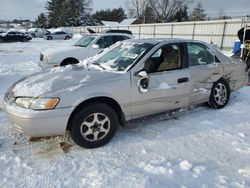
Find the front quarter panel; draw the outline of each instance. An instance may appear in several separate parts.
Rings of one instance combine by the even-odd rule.
[[[91,83],[85,86],[86,85],[79,86],[79,88],[77,88],[77,86],[73,88],[69,88],[64,91],[64,94],[61,94],[62,97],[58,106],[56,107],[59,108],[72,107],[76,107],[83,102],[87,100],[92,99],[99,97],[107,97],[112,99],[116,101],[120,106],[124,114],[126,119],[130,119],[130,104],[131,98],[130,87],[130,77],[129,73],[124,73],[112,79],[109,79]]]

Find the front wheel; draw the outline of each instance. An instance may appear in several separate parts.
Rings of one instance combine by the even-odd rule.
[[[70,123],[70,130],[69,130],[71,137],[75,143],[82,147],[87,148],[94,148],[102,146],[109,142],[115,134],[119,123],[117,115],[115,111],[110,107],[106,104],[100,103],[94,103],[87,106],[74,115],[73,119]]]
[[[22,41],[23,42],[27,42],[29,40],[27,38],[23,38]]]
[[[216,109],[220,109],[226,106],[230,98],[230,88],[228,84],[224,79],[221,79],[214,83],[212,88],[209,100],[209,102],[208,102],[211,107]]]

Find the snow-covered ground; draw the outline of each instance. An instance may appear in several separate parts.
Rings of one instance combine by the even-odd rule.
[[[66,154],[60,149],[59,142],[66,141],[64,137],[49,138],[31,142],[23,135],[12,129],[2,110],[2,103],[0,107],[0,187],[122,187],[192,187],[250,187],[250,87],[244,87],[232,95],[228,106],[220,110],[215,110],[203,105],[161,114],[130,122],[124,129],[119,129],[116,135],[108,145],[97,149],[84,149],[74,144]],[[67,45],[74,41],[46,41],[42,39],[35,39],[27,43],[8,43],[0,44],[0,100],[2,100],[5,91],[13,82],[22,77],[40,70],[37,64],[40,51],[62,45]]]

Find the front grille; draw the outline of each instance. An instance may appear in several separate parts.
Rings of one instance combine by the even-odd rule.
[[[44,55],[42,54],[40,54],[40,61],[43,61],[44,57]]]

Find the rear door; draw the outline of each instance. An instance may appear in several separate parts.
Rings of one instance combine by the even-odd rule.
[[[223,72],[223,67],[220,63],[218,59],[214,54],[212,49],[208,46],[202,43],[196,42],[190,42],[186,45],[188,56],[189,61],[190,77],[190,104],[199,103],[205,102],[208,101],[213,83],[219,79],[222,76]]]
[[[24,34],[20,32],[16,32],[15,37],[17,41],[22,41],[24,37]]]
[[[189,69],[185,67],[186,61],[184,54],[183,45],[180,43],[163,45],[157,48],[153,53],[143,64],[142,70],[146,71],[148,79],[148,82],[144,82],[138,75],[136,72],[132,75],[132,118],[136,118],[151,114],[163,112],[172,109],[181,108],[179,107],[187,106],[189,101],[189,76]],[[140,87],[144,87],[145,91],[141,90]],[[137,72],[141,72],[139,67],[139,70]]]
[[[119,35],[115,35],[114,38],[114,43],[117,43],[115,42],[131,39],[127,36]]]
[[[107,48],[113,44],[115,43],[114,39],[115,38],[111,35],[107,36],[103,36],[98,39],[95,44],[99,46],[99,48],[103,49]]]
[[[15,33],[17,32],[9,32],[6,37],[7,41],[15,41],[16,40],[15,37]]]
[[[53,33],[53,39],[61,39],[62,37],[62,35],[60,31]]]

